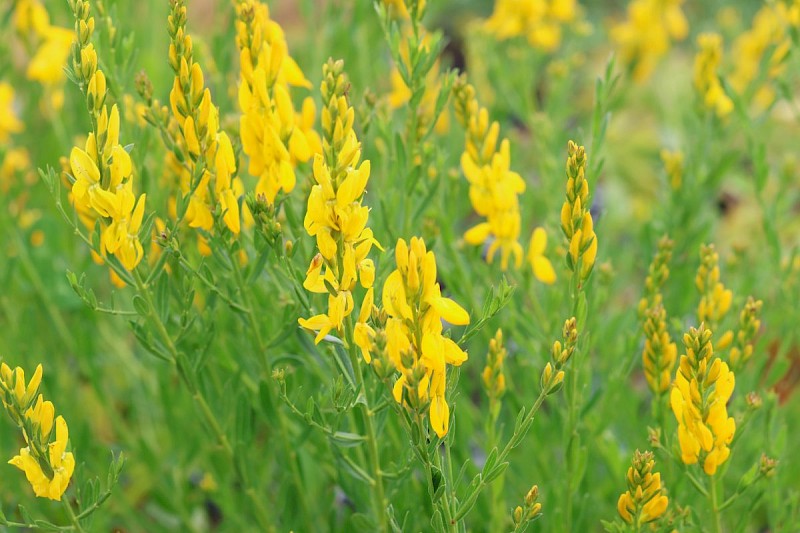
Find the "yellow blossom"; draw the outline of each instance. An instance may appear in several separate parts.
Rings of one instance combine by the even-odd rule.
[[[387,277],[383,287],[382,301],[384,310],[389,317],[386,324],[387,352],[392,364],[400,373],[393,387],[393,394],[396,401],[419,413],[427,408],[431,427],[441,439],[449,429],[449,406],[445,399],[447,365],[460,366],[467,358],[467,354],[451,339],[443,335],[443,320],[456,326],[469,324],[469,315],[462,307],[452,300],[441,295],[440,287],[436,280],[436,260],[433,252],[427,250],[423,239],[414,237],[407,245],[405,240],[399,238],[395,251],[396,269]]]
[[[717,72],[722,58],[722,37],[715,33],[703,33],[697,39],[699,50],[694,61],[694,84],[705,107],[714,110],[719,117],[726,117],[733,109],[733,102],[724,91]]]
[[[550,285],[556,281],[556,275],[552,265],[548,258],[544,254],[547,243],[547,233],[543,228],[537,227],[533,232],[531,236],[527,257],[536,278],[543,283]]]
[[[620,496],[617,506],[619,514],[625,523],[635,525],[637,532],[640,526],[655,521],[664,514],[668,506],[668,499],[663,490],[660,474],[652,471],[655,463],[652,452],[648,451],[642,453],[636,450],[632,464],[627,473],[628,490]]]
[[[764,3],[755,16],[751,28],[738,36],[733,45],[733,54],[736,58],[733,71],[730,76],[730,83],[734,90],[741,95],[746,94],[751,84],[759,78],[762,65],[766,65],[766,80],[759,86],[754,88],[754,103],[757,109],[763,110],[772,104],[776,94],[771,82],[785,71],[787,58],[792,46],[791,38],[789,32],[791,26],[798,28],[798,14],[800,8],[795,0],[791,6],[782,1]],[[772,52],[769,57],[764,57],[768,52]]]
[[[54,500],[60,500],[69,484],[75,465],[74,454],[66,451],[68,444],[68,427],[62,416],[55,417],[55,410],[52,402],[44,400],[41,394],[37,395],[42,377],[42,365],[38,365],[30,380],[26,385],[24,370],[18,367],[13,370],[4,363],[0,367],[0,397],[8,414],[21,430],[27,445],[8,462],[24,472],[36,495]],[[53,429],[55,429],[55,439],[51,442]]]
[[[191,195],[184,215],[190,227],[211,231],[214,224],[214,215],[217,205],[222,213],[222,222],[234,236],[240,233],[240,210],[232,188],[237,168],[231,144],[226,133],[220,131],[219,112],[213,103],[210,90],[206,87],[202,68],[194,59],[192,38],[186,31],[187,8],[184,0],[172,2],[168,22],[168,29],[170,37],[169,62],[175,74],[170,95],[170,106],[180,131],[179,143],[187,169],[178,173],[179,185],[183,195]]]
[[[13,105],[14,97],[14,91],[12,86],[6,82],[0,82],[0,143],[8,142],[9,134],[22,131],[23,125],[16,115]]]
[[[314,155],[313,172],[316,184],[312,187],[308,200],[304,224],[307,233],[315,238],[319,252],[311,261],[303,286],[311,292],[328,295],[328,312],[299,320],[300,326],[318,332],[315,340],[318,344],[332,329],[343,335],[345,321],[355,309],[353,291],[359,281],[363,288],[371,289],[375,276],[374,263],[368,256],[372,246],[378,244],[368,226],[369,208],[361,204],[370,175],[370,161],[361,161],[361,146],[353,129],[354,111],[348,102],[346,94],[347,84],[342,62],[330,60],[324,67],[321,88],[323,100],[323,151]],[[369,333],[366,318],[372,307],[372,292],[368,291],[361,308],[355,342],[361,347],[365,361],[370,362],[368,350]]]
[[[684,156],[682,152],[678,150],[674,151],[663,149],[660,154],[670,185],[673,190],[678,190],[682,184],[684,168]]]
[[[712,332],[702,324],[699,329],[692,328],[684,337],[686,353],[682,355],[670,397],[670,404],[678,423],[678,436],[683,464],[689,465],[701,462],[705,473],[710,476],[714,475],[719,465],[725,462],[730,454],[729,446],[733,439],[736,427],[734,419],[728,416],[727,405],[735,385],[734,375],[725,362],[715,356],[711,340]]]
[[[567,264],[570,270],[575,271],[580,264],[579,276],[581,281],[588,279],[595,262],[598,248],[597,237],[593,228],[593,220],[589,207],[589,189],[585,174],[587,159],[584,147],[569,141],[568,146],[568,157],[566,167],[567,180],[566,189],[566,198],[561,211],[561,226],[568,243]]]
[[[642,82],[650,77],[658,62],[669,50],[673,40],[678,41],[683,40],[688,34],[688,23],[681,7],[685,0],[631,0],[627,9],[627,19],[617,24],[611,29],[610,36],[620,49],[620,55],[624,62],[632,68],[634,80]]]
[[[697,312],[698,320],[707,324],[709,328],[715,328],[727,314],[732,304],[733,293],[722,284],[720,280],[719,257],[713,245],[701,246],[701,262],[695,278],[696,287],[701,296]]]
[[[299,114],[295,112],[290,93],[292,85],[310,88],[310,84],[288,52],[288,47],[281,27],[270,18],[267,6],[254,0],[241,0],[237,5],[237,41],[240,51],[241,77],[238,96],[239,107],[242,113],[240,128],[243,150],[250,157],[249,172],[258,178],[255,194],[264,196],[269,204],[273,204],[279,191],[292,192],[296,181],[294,167],[298,161],[305,162],[321,150],[319,138],[313,128],[315,113],[313,100],[306,99]]]
[[[578,10],[577,0],[496,0],[491,17],[485,21],[484,28],[498,39],[503,40],[519,36],[525,36],[531,46],[547,51],[552,51],[558,47],[561,41],[563,24],[572,22],[576,19]]]
[[[469,197],[475,212],[486,220],[469,229],[464,235],[465,242],[478,246],[488,241],[487,261],[492,262],[496,253],[500,251],[502,270],[506,270],[512,257],[515,268],[519,268],[523,260],[523,249],[519,242],[520,226],[519,196],[526,188],[525,182],[520,175],[510,169],[511,159],[509,140],[503,138],[498,151],[499,127],[497,122],[489,123],[488,109],[479,107],[474,88],[461,75],[453,86],[457,117],[466,130],[466,146],[461,158],[461,164],[464,175],[470,184]]]
[[[103,72],[98,68],[97,55],[90,41],[95,20],[89,16],[89,6],[87,0],[76,0],[72,5],[76,22],[75,43],[73,49],[73,71],[81,86],[86,89],[86,102],[94,129],[88,136],[84,148],[73,147],[68,160],[68,169],[72,174],[71,199],[84,224],[93,226],[95,220],[99,219],[101,227],[101,252],[115,255],[126,269],[133,270],[143,258],[143,250],[138,235],[144,211],[145,195],[141,195],[137,201],[133,188],[133,165],[129,154],[120,142],[120,118],[117,106],[113,105],[110,111],[106,105],[107,86]]]

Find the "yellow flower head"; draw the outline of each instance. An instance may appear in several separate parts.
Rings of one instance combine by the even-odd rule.
[[[566,189],[566,199],[561,211],[561,226],[568,242],[567,266],[574,272],[580,264],[579,276],[582,282],[588,279],[594,265],[598,249],[597,238],[593,228],[593,220],[589,207],[589,189],[585,174],[587,160],[584,147],[569,141],[568,146],[568,157],[566,167],[567,180]]]
[[[347,102],[346,91],[347,85],[342,62],[329,61],[323,69],[322,95],[325,106],[323,110],[323,153],[314,156],[313,172],[316,183],[310,192],[304,224],[307,233],[316,239],[319,252],[312,260],[303,286],[309,291],[328,295],[328,312],[299,320],[300,326],[317,331],[316,342],[320,342],[331,330],[342,331],[345,320],[355,309],[352,293],[358,283],[367,290],[373,286],[375,274],[374,263],[368,256],[373,245],[378,245],[368,224],[369,208],[361,204],[370,175],[370,161],[361,161],[361,146],[353,130],[354,110]],[[372,306],[371,290],[366,296],[359,319],[359,329],[356,341],[362,349],[365,360],[369,361],[366,318]]]
[[[722,59],[722,37],[715,33],[703,33],[697,39],[699,50],[695,58],[694,67],[694,84],[705,107],[714,110],[719,117],[726,117],[733,109],[733,102],[724,91],[717,72]]]
[[[722,284],[720,280],[719,257],[713,244],[701,246],[701,262],[695,278],[695,283],[701,298],[698,308],[698,321],[707,323],[710,327],[714,327],[727,315],[732,303],[733,293]]]
[[[220,131],[219,113],[212,101],[211,92],[205,85],[204,75],[200,64],[194,61],[192,38],[186,31],[187,8],[184,0],[177,0],[172,3],[168,21],[168,29],[170,37],[169,62],[175,74],[170,95],[170,104],[174,118],[180,130],[179,141],[183,160],[188,168],[177,173],[181,190],[184,195],[191,195],[185,216],[189,226],[209,231],[213,229],[215,208],[219,206],[224,224],[234,236],[240,233],[240,210],[232,187],[236,174],[236,162],[230,141],[226,133]]]
[[[680,7],[684,0],[632,0],[627,7],[627,19],[615,25],[611,30],[611,38],[618,45],[623,61],[632,68],[634,81],[642,82],[649,78],[661,58],[668,52],[673,40],[678,41],[683,40],[688,34],[688,23]]]
[[[446,365],[460,366],[467,358],[467,354],[451,339],[443,336],[443,320],[456,326],[469,324],[469,314],[453,300],[442,296],[436,277],[436,260],[433,252],[427,250],[423,239],[415,237],[407,244],[405,240],[399,238],[395,251],[397,269],[388,276],[383,287],[383,307],[388,317],[386,325],[387,351],[392,364],[401,374],[395,383],[393,392],[396,401],[418,412],[428,408],[431,426],[438,436],[442,437],[447,433],[449,425],[449,407],[445,399],[446,383]]]
[[[556,282],[556,274],[550,261],[545,255],[545,251],[547,243],[547,233],[543,228],[537,227],[533,232],[530,240],[527,258],[532,268],[535,277],[543,283],[550,285]]]
[[[13,105],[14,101],[14,91],[12,86],[6,82],[0,82],[0,143],[7,143],[10,134],[22,131],[23,125],[16,115]]]
[[[265,198],[271,205],[279,191],[290,193],[296,181],[294,167],[298,161],[307,162],[314,153],[320,153],[320,140],[313,128],[315,113],[313,99],[304,101],[301,113],[295,113],[290,92],[292,86],[310,88],[310,84],[288,52],[288,47],[281,27],[269,17],[269,10],[265,4],[251,0],[242,0],[237,6],[237,43],[240,49],[241,78],[238,97],[241,112],[240,129],[243,149],[250,159],[249,173],[259,178],[255,193]]]
[[[480,245],[488,241],[487,261],[492,262],[496,253],[500,250],[502,270],[506,270],[512,257],[516,268],[521,266],[523,259],[523,250],[519,242],[520,226],[519,196],[526,188],[525,182],[520,175],[510,169],[511,159],[509,140],[504,139],[497,150],[500,129],[497,122],[489,123],[488,109],[479,107],[473,88],[462,75],[453,86],[455,101],[456,115],[466,130],[466,146],[461,158],[461,165],[465,176],[470,184],[469,197],[475,212],[487,220],[469,229],[463,236],[469,244]]]
[[[503,40],[519,36],[525,36],[531,46],[547,51],[553,51],[558,47],[561,41],[563,24],[572,22],[577,18],[578,6],[576,0],[496,0],[493,13],[490,18],[485,21],[484,28],[498,39]]]
[[[709,476],[714,475],[719,465],[725,462],[730,454],[729,446],[733,439],[736,427],[734,419],[728,416],[727,405],[735,385],[734,375],[725,362],[715,355],[711,341],[712,332],[701,324],[699,329],[692,328],[684,337],[686,353],[682,355],[670,397],[670,404],[678,423],[678,435],[682,461],[688,465],[702,462],[704,472]]]
[[[486,365],[482,374],[482,380],[490,400],[494,403],[503,396],[505,389],[504,361],[507,353],[503,343],[503,337],[502,330],[498,329],[494,337],[490,341]]]
[[[61,416],[55,417],[55,411],[52,402],[44,400],[41,394],[37,394],[42,378],[42,365],[38,365],[30,380],[26,385],[24,371],[18,367],[13,370],[4,363],[0,367],[0,397],[7,412],[15,423],[23,430],[23,436],[27,445],[8,462],[23,471],[38,497],[60,500],[69,483],[75,467],[75,461],[72,453],[66,451],[68,444],[68,430],[66,422]],[[55,440],[50,441],[55,427]]]
[[[636,450],[632,464],[627,473],[628,490],[620,496],[617,506],[618,512],[625,523],[634,525],[637,529],[643,525],[655,521],[664,514],[668,506],[668,499],[663,490],[659,472],[653,472],[655,462],[651,451],[642,453]]]

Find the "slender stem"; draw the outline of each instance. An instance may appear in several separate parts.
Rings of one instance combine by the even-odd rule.
[[[356,345],[353,339],[353,331],[352,316],[348,316],[345,326],[345,333],[350,361],[356,378],[356,388],[364,395],[365,401],[359,404],[362,421],[366,432],[367,444],[371,473],[374,483],[373,503],[378,521],[380,531],[385,532],[389,531],[386,513],[386,503],[376,434],[373,422],[373,414],[370,409]]]
[[[206,400],[197,386],[187,373],[183,361],[184,356],[177,349],[172,338],[160,317],[154,311],[155,307],[150,290],[143,281],[139,271],[134,269],[133,276],[138,294],[145,300],[148,309],[147,318],[161,338],[168,350],[172,358],[172,362],[182,380],[192,394],[192,398],[198,407],[220,446],[233,465],[237,477],[245,488],[245,492],[252,503],[259,524],[265,530],[273,530],[272,525],[262,500],[251,488],[246,471],[237,459],[233,448]]]
[[[314,529],[312,518],[306,498],[307,491],[304,486],[298,463],[299,459],[296,452],[291,448],[288,429],[285,414],[278,406],[277,399],[271,383],[266,386],[271,404],[276,406],[275,413],[279,431],[283,438],[279,438],[282,444],[288,462],[300,509],[300,515],[306,522],[306,527],[310,530]],[[244,302],[244,312],[247,316],[250,324],[249,329],[255,342],[265,370],[270,373],[271,367],[267,352],[267,347],[262,336],[259,323],[255,315],[251,293],[246,287],[238,260],[230,250],[229,257],[233,266],[234,277],[241,297]]]
[[[717,476],[711,476],[710,481],[710,497],[711,509],[714,522],[714,533],[722,533],[723,529],[722,530],[721,513],[718,505],[717,486]]]
[[[457,524],[459,522],[454,518],[455,514],[454,509],[451,509],[451,500],[448,489],[451,482],[450,479],[445,478],[445,490],[441,499],[441,506],[445,519],[447,531],[452,532],[458,532]],[[441,473],[442,476],[445,477],[445,473],[442,466],[441,455],[438,449],[437,449],[434,455],[434,463]]]
[[[521,443],[532,423],[534,417],[543,403],[547,395],[544,388],[540,393],[531,409],[526,415],[522,422],[515,429],[515,431],[498,456],[496,464],[500,464],[504,462],[512,450]],[[456,522],[465,517],[471,507],[470,502],[474,501],[487,484],[481,476],[478,486],[473,493],[472,499],[468,501],[458,509],[455,518]]]
[[[71,503],[66,498],[62,498],[62,503],[73,526],[75,531],[79,533],[84,533],[85,531],[80,524],[80,521],[73,511]]]

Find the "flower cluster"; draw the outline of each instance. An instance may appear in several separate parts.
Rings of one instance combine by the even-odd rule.
[[[519,36],[525,36],[531,46],[547,51],[553,51],[559,46],[562,36],[562,25],[575,21],[578,10],[577,0],[496,0],[493,13],[490,18],[485,21],[484,28],[498,39],[503,40]]]
[[[7,413],[13,421],[21,430],[27,446],[8,462],[24,472],[36,495],[54,500],[61,500],[62,496],[69,484],[75,467],[75,460],[72,453],[66,451],[69,437],[67,424],[62,416],[54,417],[55,413],[53,403],[45,400],[38,392],[42,377],[42,364],[38,365],[30,380],[26,385],[24,370],[19,367],[12,369],[4,363],[0,367],[0,397]]]
[[[9,135],[15,133],[21,132],[24,126],[14,112],[13,103],[14,105],[14,90],[12,86],[6,82],[0,82],[0,143],[4,143],[8,141]]]
[[[507,353],[506,349],[503,344],[503,337],[502,330],[498,329],[494,337],[490,341],[486,365],[482,373],[482,380],[488,396],[490,400],[490,411],[495,412],[494,407],[502,397],[505,391],[506,387],[504,371],[504,363]]]
[[[723,88],[717,72],[722,59],[722,37],[715,33],[703,33],[698,37],[697,42],[699,49],[694,62],[694,82],[695,88],[698,92],[705,107],[714,110],[718,117],[724,117],[730,114],[733,109],[733,103]]]
[[[170,95],[170,103],[173,116],[179,126],[180,133],[176,142],[176,155],[182,168],[178,176],[182,195],[190,197],[185,216],[189,226],[210,232],[214,224],[215,205],[219,206],[224,224],[236,236],[240,231],[240,213],[239,204],[233,189],[233,180],[236,174],[236,160],[230,139],[224,131],[219,131],[219,112],[212,102],[210,91],[205,85],[201,64],[194,61],[192,38],[186,32],[187,9],[184,0],[173,0],[168,18],[168,30],[170,38],[169,63],[175,74]]]
[[[367,257],[372,247],[378,244],[368,226],[369,208],[361,204],[370,175],[370,161],[361,161],[361,146],[353,129],[354,110],[348,103],[346,94],[349,84],[343,70],[343,62],[330,60],[324,67],[321,89],[323,103],[322,116],[323,141],[321,154],[314,155],[313,170],[315,182],[309,195],[304,226],[309,235],[316,238],[318,253],[311,261],[304,284],[305,289],[315,293],[328,294],[328,312],[299,320],[300,326],[317,331],[316,342],[320,342],[332,329],[342,333],[345,320],[353,312],[354,306],[352,292],[358,282],[368,290],[362,309],[365,315],[358,322],[364,324],[372,304],[372,288],[375,276],[374,262]],[[360,344],[365,346],[367,332],[362,331]],[[365,349],[365,360],[370,359]]]
[[[99,218],[102,227],[101,240],[102,252],[115,255],[126,269],[133,270],[143,258],[143,249],[138,236],[144,212],[146,195],[142,194],[137,201],[133,189],[133,168],[130,156],[119,140],[120,118],[116,103],[109,112],[106,102],[108,92],[105,75],[98,67],[97,54],[90,40],[94,29],[94,18],[89,16],[89,5],[87,0],[75,0],[72,4],[75,21],[75,33],[76,41],[73,47],[73,73],[86,94],[86,104],[95,129],[87,138],[84,149],[73,147],[69,157],[69,165],[74,180],[71,190],[73,204],[86,222]]]
[[[70,54],[70,49],[73,39],[73,34],[71,30],[50,24],[49,12],[39,0],[18,0],[14,5],[14,24],[17,32],[26,44],[26,49],[35,50],[28,64],[26,71],[26,76],[29,80],[40,82],[46,90],[47,100],[53,110],[57,111],[62,108],[64,100],[63,83],[65,79],[64,66]]]
[[[655,463],[652,452],[648,451],[642,453],[636,449],[633,459],[632,465],[627,472],[627,478],[628,490],[619,497],[617,508],[619,513],[624,522],[635,526],[637,531],[640,526],[655,521],[665,513],[669,502],[661,483],[660,473],[652,471]]]
[[[566,165],[567,182],[566,187],[566,199],[561,211],[561,228],[567,239],[568,243],[567,265],[571,271],[579,272],[580,280],[585,281],[590,275],[595,262],[598,247],[597,238],[594,229],[593,219],[589,209],[589,189],[585,174],[587,159],[584,147],[569,141],[568,146],[568,157]]]
[[[405,240],[399,239],[395,250],[396,268],[387,278],[383,286],[382,301],[384,310],[388,317],[386,324],[387,352],[393,365],[401,374],[394,384],[393,392],[396,402],[404,404],[417,413],[422,413],[427,407],[431,426],[440,438],[448,432],[450,415],[445,396],[446,388],[446,365],[460,366],[467,358],[467,354],[452,340],[443,335],[443,320],[456,326],[469,324],[469,314],[453,300],[442,296],[437,279],[436,259],[433,252],[427,250],[423,239],[414,237],[407,245]]]
[[[671,407],[678,423],[678,434],[682,462],[688,465],[701,461],[705,473],[710,476],[714,475],[719,465],[725,462],[730,454],[729,446],[733,439],[736,427],[734,419],[728,416],[727,405],[735,385],[734,375],[725,362],[715,355],[711,341],[712,331],[701,324],[699,329],[692,328],[684,337],[686,353],[681,356],[670,398]]]
[[[497,148],[500,131],[499,123],[495,121],[490,124],[488,109],[479,107],[474,88],[463,75],[458,78],[453,87],[457,117],[466,130],[466,148],[461,158],[461,165],[465,176],[470,183],[469,196],[475,212],[486,220],[471,228],[465,233],[464,238],[469,244],[482,245],[490,236],[492,240],[487,253],[487,259],[490,263],[499,249],[501,254],[501,268],[506,271],[512,254],[517,268],[522,264],[523,250],[518,240],[521,226],[519,196],[526,188],[525,182],[520,175],[510,169],[510,142],[504,138]]]
[[[739,315],[739,325],[734,344],[730,352],[730,358],[732,369],[736,370],[746,363],[752,355],[755,337],[761,327],[761,322],[759,317],[763,303],[761,300],[756,300],[751,296],[747,300]]]
[[[524,506],[517,506],[514,510],[512,516],[513,522],[515,526],[515,531],[524,531],[525,525],[540,517],[542,513],[542,504],[538,502],[539,490],[538,485],[534,485],[526,494],[524,501]]]
[[[611,39],[619,46],[621,56],[624,62],[631,67],[633,78],[637,81],[642,82],[649,78],[659,61],[669,50],[673,40],[678,41],[683,40],[688,34],[688,23],[681,8],[684,0],[632,0],[627,7],[627,20],[615,25],[610,32]]]
[[[682,152],[678,150],[672,151],[664,149],[659,153],[664,166],[665,171],[669,180],[670,187],[674,190],[680,189],[683,180],[684,166],[684,156]]]
[[[729,79],[732,87],[737,93],[742,94],[751,89],[751,84],[755,81],[761,79],[761,70],[766,65],[765,76],[760,86],[754,88],[753,100],[757,108],[765,109],[774,101],[776,93],[772,83],[786,68],[786,60],[792,47],[790,28],[800,28],[800,2],[794,0],[791,2],[781,1],[765,3],[755,15],[751,28],[740,35],[733,44],[735,64]]]
[[[671,374],[677,358],[677,347],[670,337],[666,322],[667,316],[663,304],[663,299],[660,291],[669,276],[668,264],[672,255],[673,241],[666,236],[659,241],[657,252],[649,268],[645,283],[645,294],[639,302],[639,314],[643,321],[643,328],[645,335],[645,343],[642,356],[645,376],[653,393],[660,395],[667,391],[671,383]]]
[[[719,257],[713,244],[701,246],[701,262],[695,278],[695,284],[701,296],[697,312],[699,322],[706,324],[709,329],[715,329],[720,322],[727,314],[731,307],[733,296],[732,290],[726,289],[720,280]],[[724,333],[718,342],[718,348],[724,348],[730,345],[733,338],[733,333],[729,331]]]
[[[666,323],[666,311],[660,303],[645,312],[645,321],[643,327],[645,335],[645,343],[642,355],[645,376],[651,390],[655,394],[660,395],[666,392],[671,384],[671,376],[677,357],[677,345],[672,341]]]
[[[562,386],[565,375],[564,368],[576,349],[578,337],[577,320],[573,317],[565,321],[562,331],[562,341],[555,341],[551,350],[551,360],[546,364],[540,377],[540,385],[545,394],[551,394],[559,390]]]
[[[255,193],[272,205],[279,191],[290,192],[294,188],[296,180],[294,166],[297,161],[307,162],[313,154],[321,152],[320,140],[313,128],[316,113],[312,97],[307,97],[299,114],[294,111],[290,91],[291,87],[312,87],[290,54],[281,26],[269,18],[268,6],[255,0],[242,0],[237,5],[237,42],[240,52],[241,77],[238,98],[241,113],[240,130],[243,150],[249,158],[249,174],[258,177]]]

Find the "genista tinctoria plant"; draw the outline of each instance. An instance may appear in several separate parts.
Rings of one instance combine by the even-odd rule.
[[[800,233],[797,214],[800,11],[799,0],[710,3],[658,0],[595,2],[575,0],[386,0],[325,2],[277,0],[192,1],[16,0],[0,7],[0,354],[0,398],[9,423],[0,428],[6,470],[0,485],[0,529],[59,531],[244,531],[451,532],[484,531],[743,532],[800,530],[799,473],[792,455],[798,424]]]

